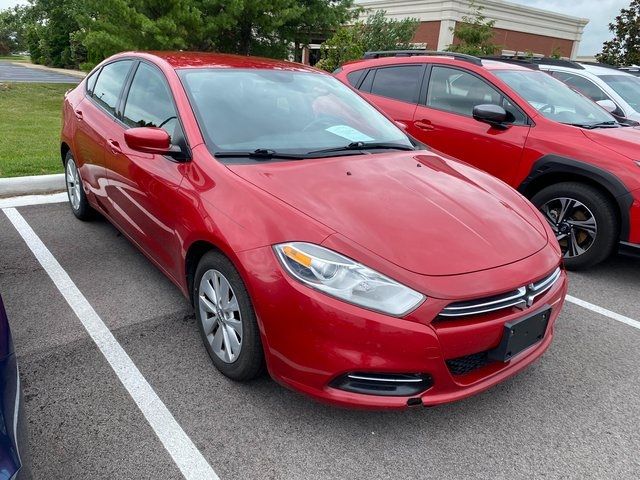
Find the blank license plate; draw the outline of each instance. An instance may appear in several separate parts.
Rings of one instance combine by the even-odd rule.
[[[511,322],[505,322],[502,340],[499,346],[489,352],[489,357],[494,360],[505,362],[510,360],[524,350],[542,340],[545,334],[551,312],[551,309],[548,308],[524,318]]]

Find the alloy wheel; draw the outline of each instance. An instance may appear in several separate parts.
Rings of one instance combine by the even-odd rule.
[[[565,258],[576,257],[583,254],[593,246],[597,235],[597,222],[591,210],[584,204],[576,199],[561,197],[548,200],[540,209],[553,230],[560,245]]]
[[[68,194],[71,205],[74,210],[79,210],[81,199],[81,183],[79,173],[75,164],[72,158],[68,159],[66,167],[66,181]]]
[[[214,353],[225,363],[232,363],[236,361],[241,351],[243,334],[242,329],[242,319],[238,300],[227,278],[217,270],[212,269],[206,271],[201,278],[199,288],[198,307],[204,333]]]

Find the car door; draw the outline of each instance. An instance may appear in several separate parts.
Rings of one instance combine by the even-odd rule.
[[[435,149],[478,167],[509,183],[514,180],[530,128],[526,115],[501,92],[479,76],[465,69],[441,65],[433,65],[425,76],[426,88],[415,111],[409,130],[418,139]],[[475,120],[472,115],[473,108],[481,104],[493,104],[502,106],[508,112],[509,124],[506,128],[498,128]]]
[[[408,65],[401,65],[387,66],[369,70],[361,80],[359,89],[367,99],[379,107],[396,121],[408,126],[412,120],[419,96],[419,92],[426,66],[419,64],[410,64]]]
[[[119,120],[107,137],[107,158],[106,163],[108,182],[107,191],[113,212],[113,220],[120,226],[169,274],[177,278],[180,267],[178,258],[179,244],[176,234],[176,223],[180,217],[178,196],[178,189],[183,177],[179,168],[180,162],[168,156],[135,151],[127,146],[124,135],[126,129],[138,127],[156,127],[166,129],[174,143],[184,143],[184,135],[172,94],[164,74],[154,65],[142,61],[137,64],[125,90],[117,116]]]
[[[87,80],[87,89],[84,99],[73,108],[77,126],[73,137],[74,153],[80,166],[80,172],[85,186],[93,197],[106,211],[109,207],[106,197],[106,178],[105,159],[106,138],[115,125],[115,116],[116,106],[130,69],[133,64],[133,60],[120,60],[105,65],[100,69],[92,73]]]

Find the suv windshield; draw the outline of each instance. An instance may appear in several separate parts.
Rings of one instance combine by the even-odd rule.
[[[587,127],[592,127],[616,124],[615,118],[599,106],[546,73],[539,71],[529,71],[501,70],[494,73],[505,82],[532,106],[544,116],[552,120],[563,123]]]
[[[275,158],[278,154],[303,157],[326,156],[328,151],[357,150],[394,148],[413,149],[411,141],[400,129],[350,89],[329,75],[307,72],[258,69],[184,69],[179,73],[210,150],[220,155],[233,156],[233,152],[257,153],[256,158]]]
[[[630,75],[601,75],[600,78],[606,83],[636,111],[640,112],[640,78]]]

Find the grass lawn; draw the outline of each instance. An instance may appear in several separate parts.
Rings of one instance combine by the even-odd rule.
[[[59,150],[59,139],[61,127],[61,112],[64,92],[73,86],[68,84],[5,83],[0,85],[0,177],[46,174],[62,172]]]
[[[5,56],[0,55],[0,61],[24,62],[29,62],[31,57],[27,56],[9,55]]]

